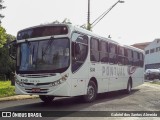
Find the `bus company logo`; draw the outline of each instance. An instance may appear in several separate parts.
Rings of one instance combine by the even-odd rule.
[[[128,74],[131,75],[136,71],[137,67],[135,66],[129,66],[128,69]]]
[[[11,112],[2,112],[2,117],[11,117]]]
[[[102,66],[102,76],[106,75],[109,76],[125,76],[125,68],[123,67],[119,67],[113,66],[115,67],[111,66],[106,66],[108,67]]]
[[[31,80],[30,82],[34,84],[35,86],[41,81],[37,80]]]

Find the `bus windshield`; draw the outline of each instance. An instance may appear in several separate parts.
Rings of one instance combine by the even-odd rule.
[[[69,48],[69,39],[65,38],[53,38],[55,39],[51,39],[36,41],[20,43],[18,46],[17,53],[17,72],[22,73],[37,73],[41,72],[44,73],[63,72],[68,68],[69,64],[70,49]]]

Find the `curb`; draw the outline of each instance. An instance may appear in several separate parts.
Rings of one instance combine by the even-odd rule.
[[[28,99],[32,99],[40,97],[37,95],[31,95],[33,96],[29,95],[16,95],[14,96],[6,97],[0,98],[0,102],[5,101],[19,100]]]

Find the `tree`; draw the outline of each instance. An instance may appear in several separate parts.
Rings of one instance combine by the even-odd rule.
[[[58,24],[62,23],[67,24],[72,24],[68,18],[66,18],[61,22],[57,20],[56,20],[51,23]]]
[[[88,25],[84,24],[80,26],[82,28],[87,30],[92,31],[92,29],[91,25],[87,26]]]
[[[16,37],[10,34],[7,34],[6,37],[7,41],[6,42],[7,44],[16,39]]]
[[[68,24],[72,24],[68,18],[65,18],[62,23]]]
[[[57,20],[56,20],[51,23],[57,24],[61,23]]]
[[[4,6],[3,7],[3,2],[5,1],[1,0],[0,1],[0,10],[7,8]],[[4,15],[0,14],[0,22],[1,24],[1,19],[4,18]]]
[[[3,47],[0,48],[0,74],[6,75],[5,76],[9,79],[12,71],[13,73],[15,70],[15,61],[10,58],[9,54],[9,50],[7,46],[7,44],[15,39],[15,36],[8,34],[6,34],[6,40],[7,38],[6,42],[7,40],[6,44],[3,44]]]
[[[2,48],[4,44],[5,44],[7,39],[6,40],[7,36],[6,31],[1,25],[0,27],[0,48]]]

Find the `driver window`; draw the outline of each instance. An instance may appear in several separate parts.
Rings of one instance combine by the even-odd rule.
[[[73,33],[72,38],[72,42],[73,40],[72,45],[72,72],[74,72],[78,70],[83,64],[85,61],[87,57],[88,51],[88,36],[86,35],[81,34],[77,33]]]

